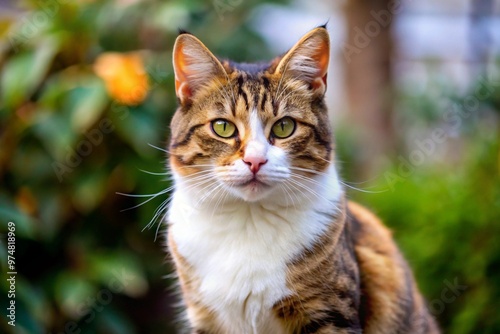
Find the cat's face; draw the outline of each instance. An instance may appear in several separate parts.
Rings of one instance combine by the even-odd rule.
[[[284,56],[267,65],[237,65],[227,62],[221,63],[193,35],[183,34],[178,37],[174,50],[174,66],[176,77],[176,90],[180,105],[171,123],[170,165],[176,179],[205,199],[239,198],[248,201],[270,200],[276,196],[287,196],[292,203],[302,195],[311,197],[317,177],[325,171],[332,161],[331,134],[323,97],[326,87],[326,72],[329,56],[329,39],[325,28],[317,28],[305,36]]]

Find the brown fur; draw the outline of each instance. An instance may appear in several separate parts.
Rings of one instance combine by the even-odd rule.
[[[392,238],[390,231],[370,212],[358,204],[350,202],[342,215],[331,225],[330,230],[314,247],[290,265],[289,284],[297,296],[278,302],[273,309],[290,333],[358,333],[362,332],[375,334],[396,333],[439,333],[437,326],[427,310],[415,284],[413,277]]]
[[[219,62],[194,36],[184,34],[179,37],[174,52],[174,65],[176,69],[176,87],[180,105],[171,123],[170,165],[181,176],[188,177],[203,170],[204,165],[226,166],[243,157],[249,137],[249,110],[256,110],[267,131],[278,120],[286,115],[296,120],[297,128],[293,136],[282,140],[270,139],[271,144],[282,148],[293,162],[293,166],[304,169],[299,174],[307,178],[323,172],[334,162],[333,143],[324,98],[329,47],[326,29],[318,28],[306,36],[288,53],[266,65],[239,65],[226,61]],[[328,229],[311,248],[305,249],[288,264],[287,285],[292,294],[278,302],[269,310],[280,323],[284,333],[381,333],[439,333],[437,325],[430,315],[418,290],[411,272],[393,240],[390,231],[371,213],[360,205],[343,200],[339,205],[338,214],[330,217]],[[180,254],[173,238],[169,236],[169,249],[173,257],[193,333],[220,334],[228,333],[217,320],[217,315],[199,299],[200,281],[190,263]],[[317,72],[300,76],[300,68],[287,67],[296,56],[310,50],[309,42],[314,43],[314,50],[309,55],[318,68]],[[218,138],[210,128],[210,121],[222,117],[234,123],[240,132],[235,138]],[[189,66],[199,58],[205,59],[206,66],[203,70],[206,80],[196,77],[197,68]],[[194,55],[181,52],[189,47],[199,51]]]

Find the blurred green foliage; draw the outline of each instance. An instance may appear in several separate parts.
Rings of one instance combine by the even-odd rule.
[[[165,260],[164,241],[160,235],[156,241],[158,222],[153,219],[155,211],[169,195],[134,198],[115,194],[157,194],[170,186],[165,170],[166,153],[149,145],[164,147],[168,139],[168,122],[176,106],[171,65],[171,50],[179,27],[189,29],[207,43],[215,53],[240,61],[270,58],[267,46],[247,22],[252,10],[261,2],[227,1],[55,1],[24,1],[25,11],[17,18],[2,23],[0,47],[0,174],[0,261],[3,273],[7,271],[5,238],[8,220],[16,223],[16,333],[160,333],[174,333],[175,297],[165,289],[172,285],[171,270]],[[402,91],[397,96],[401,104],[401,141],[407,143],[377,180],[360,188],[386,190],[380,193],[349,192],[350,196],[368,205],[392,227],[436,316],[448,333],[495,333],[500,329],[500,318],[495,313],[500,307],[500,250],[495,238],[499,231],[500,205],[500,142],[498,118],[500,95],[498,82],[486,99],[481,100],[476,112],[458,127],[407,175],[401,177],[399,155],[407,160],[415,148],[405,130],[419,128],[421,134],[428,129],[450,127],[442,118],[438,102],[428,90],[418,97]],[[147,98],[136,104],[122,104],[110,98],[104,81],[94,72],[96,59],[108,51],[126,55],[132,51],[140,53],[149,81]],[[344,174],[352,180],[349,169],[356,161],[353,134],[340,131],[337,138]],[[456,281],[467,288],[449,302],[443,299],[443,290]],[[0,309],[7,309],[8,282],[0,280]],[[0,332],[11,332],[4,316],[0,316]],[[446,95],[449,101],[459,101],[465,97]],[[400,176],[395,182],[386,175]],[[122,211],[142,203],[146,203],[132,210]],[[152,220],[152,228],[141,231]]]
[[[402,139],[410,143],[407,148],[391,159],[391,166],[385,170],[373,181],[363,184],[362,192],[350,189],[349,193],[352,198],[366,205],[381,217],[392,230],[414,272],[420,287],[426,296],[431,312],[439,320],[444,333],[498,333],[500,329],[500,318],[495,310],[500,309],[500,245],[497,240],[500,230],[500,83],[499,77],[486,80],[486,73],[462,96],[442,95],[439,102],[428,97],[433,94],[427,91],[418,97],[403,91],[399,97],[402,106],[400,110]],[[445,135],[440,141],[433,141],[429,130],[441,129]],[[437,114],[429,117],[430,113],[421,112],[418,106],[433,109]],[[341,150],[349,156],[345,142],[340,142]],[[403,133],[411,128],[416,134]],[[427,89],[432,90],[435,85],[430,85]],[[406,115],[404,105],[408,106]],[[473,100],[479,103],[469,104]]]

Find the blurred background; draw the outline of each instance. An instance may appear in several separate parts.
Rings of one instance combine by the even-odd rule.
[[[166,255],[161,223],[170,184],[165,165],[170,119],[176,107],[170,54],[179,27],[191,31],[219,56],[247,62],[268,59],[289,49],[307,30],[327,22],[333,44],[327,98],[336,135],[338,165],[347,185],[348,196],[368,206],[391,227],[414,272],[431,310],[445,333],[500,333],[500,128],[500,3],[496,0],[384,0],[312,1],[174,0],[64,0],[0,1],[0,266],[0,333],[175,333],[175,289]],[[15,223],[15,283],[16,327],[8,325],[9,290],[8,223]],[[122,196],[116,193],[134,194],[141,197]]]

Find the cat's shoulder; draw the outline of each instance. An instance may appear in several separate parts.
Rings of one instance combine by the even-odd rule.
[[[355,248],[365,248],[370,250],[376,254],[393,257],[400,252],[399,251],[394,240],[392,231],[371,211],[367,208],[353,201],[349,201],[347,205],[347,213],[355,245]]]

